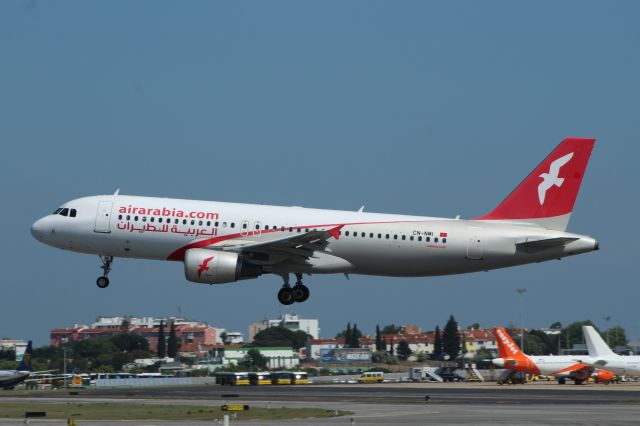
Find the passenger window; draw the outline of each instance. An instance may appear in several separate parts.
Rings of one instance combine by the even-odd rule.
[[[227,222],[222,222],[222,227],[225,228],[227,227]]]
[[[381,239],[382,238],[382,234],[378,233],[378,239]]]
[[[217,220],[214,224],[215,227],[218,227],[219,226],[219,222]]]
[[[410,241],[414,241],[414,236],[410,236]]]
[[[122,220],[122,215],[118,215],[118,220]]]
[[[289,232],[293,232],[293,228],[291,226],[289,229]]]
[[[369,237],[372,238],[374,238],[374,234],[372,233],[370,233]]]
[[[130,215],[127,215],[126,218],[127,222],[128,221],[131,219]]]
[[[195,221],[193,220],[191,220],[191,225],[194,225],[195,223]]]
[[[68,216],[69,209],[67,208],[63,208],[59,214],[66,217]]]
[[[345,236],[349,236],[349,231],[346,231],[345,234]]]
[[[231,228],[234,228],[235,227],[235,223],[233,221],[230,225]]]
[[[406,240],[406,236],[404,235],[402,235],[402,239],[403,241]]]
[[[70,217],[76,217],[77,211],[76,209],[71,209],[70,212]]]
[[[426,242],[430,242],[430,238],[428,235],[426,238]]]
[[[174,223],[177,224],[179,223],[179,219],[174,219]]]
[[[390,235],[388,234],[386,234],[386,239],[389,239],[390,237]]]
[[[272,229],[273,230],[277,230],[277,226],[273,226]]]
[[[398,238],[397,234],[394,234],[394,240],[397,240]]]
[[[300,227],[299,229],[298,227],[297,232],[300,233],[301,231]]]
[[[284,232],[285,230],[285,226],[281,226],[281,231]]]
[[[357,232],[353,232],[353,237],[357,237],[358,235],[358,233]]]
[[[418,242],[419,240],[421,242],[422,240],[422,236],[419,236],[418,238]]]
[[[136,221],[137,223],[138,219],[138,216],[136,216],[138,215],[134,216],[134,221]]]
[[[255,227],[256,230],[259,230],[259,224],[256,224]]]
[[[264,227],[264,230],[268,230],[269,228],[268,224],[267,226],[266,224]]]
[[[146,218],[147,220],[146,216],[143,216],[142,219],[143,222],[146,222]]]
[[[361,237],[365,237],[366,236],[365,232],[362,232],[361,235]]]
[[[203,225],[203,221],[201,219],[199,222],[199,226],[202,226]]]
[[[305,232],[308,233],[309,231],[309,229],[307,228],[305,228]]]
[[[435,243],[438,243],[438,237],[435,237],[434,240]]]
[[[446,243],[447,241],[446,237],[445,239],[444,237],[442,240],[443,243]]]
[[[246,229],[247,227],[247,223],[243,223],[242,226],[243,229]]]
[[[155,220],[154,216],[153,218],[152,216],[150,219],[150,222],[154,222]]]
[[[183,225],[186,225],[187,224],[187,220],[185,219],[183,219]]]
[[[211,225],[211,221],[207,221],[206,223],[209,228]]]

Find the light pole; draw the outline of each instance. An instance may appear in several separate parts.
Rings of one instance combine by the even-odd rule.
[[[521,309],[521,337],[520,346],[521,350],[524,354],[525,351],[524,346],[524,311],[523,294],[528,290],[525,288],[517,288],[514,290],[518,293],[520,301]]]
[[[607,338],[607,346],[609,346],[610,348],[609,335],[609,328],[608,324],[611,318],[611,316],[607,315],[602,318],[606,323],[607,329],[606,340]]]

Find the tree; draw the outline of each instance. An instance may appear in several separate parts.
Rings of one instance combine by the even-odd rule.
[[[305,346],[309,335],[301,330],[295,331],[295,332],[281,326],[276,326],[274,327],[270,327],[260,331],[254,336],[254,340],[251,346],[277,346],[292,347],[297,350]]]
[[[360,331],[357,327],[357,324],[354,323],[353,329],[351,330],[351,334],[350,338],[351,340],[349,344],[349,347],[354,348],[360,348],[359,338],[362,337],[362,333]]]
[[[413,352],[410,348],[409,345],[405,339],[401,340],[397,346],[396,351],[397,354],[399,359],[405,361],[410,357]]]
[[[244,358],[238,364],[244,368],[248,368],[252,372],[254,369],[263,370],[267,368],[268,360],[259,350],[255,349],[249,349]]]
[[[478,322],[472,324],[467,327],[467,330],[475,330],[480,329],[480,326]]]
[[[531,330],[525,334],[524,338],[525,342],[525,347],[528,354],[541,355],[553,355],[558,354],[558,340],[560,336],[559,334],[552,335],[540,330]],[[540,352],[531,352],[529,344],[529,340],[532,340],[531,344],[536,345],[540,345],[544,346],[540,349]],[[533,337],[537,337],[538,341],[537,343]]]
[[[438,325],[436,326],[434,334],[434,349],[432,355],[432,359],[437,360],[441,360],[442,358],[443,353],[442,340],[442,335]]]
[[[449,355],[450,359],[452,360],[457,358],[460,352],[461,340],[458,330],[458,323],[451,314],[450,317],[446,324],[444,329],[442,338],[443,344],[443,352]]]
[[[140,335],[127,332],[122,332],[110,338],[112,344],[119,350],[123,352],[132,352],[136,350],[149,351],[149,344],[147,339]]]
[[[166,356],[166,341],[163,321],[161,321],[160,324],[158,333],[157,350],[156,350],[158,359],[159,358],[165,358]]]
[[[568,349],[572,349],[575,344],[581,344],[585,343],[582,328],[583,325],[592,325],[598,331],[597,327],[589,320],[583,320],[585,321],[574,322],[570,324],[562,330],[561,335],[562,342],[564,347]]]
[[[550,353],[547,344],[543,340],[539,334],[535,334],[531,332],[526,332],[524,335],[524,346],[526,349],[526,353],[530,355],[547,355]]]
[[[382,336],[379,325],[376,325],[375,345],[376,351],[382,351],[386,349],[386,348],[383,341]]]
[[[385,325],[382,330],[382,334],[398,334],[401,332],[402,328],[401,326],[397,326],[394,324],[388,324],[390,325]]]
[[[622,327],[616,326],[611,328],[607,331],[601,334],[606,343],[607,342],[612,349],[618,346],[626,346],[628,342],[625,331]]]
[[[167,355],[171,358],[177,358],[179,346],[175,328],[175,322],[172,321],[171,324],[169,336],[167,343]]]

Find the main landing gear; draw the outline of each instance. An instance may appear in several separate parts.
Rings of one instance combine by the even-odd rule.
[[[96,280],[96,285],[100,288],[104,288],[108,287],[109,283],[108,275],[110,271],[113,260],[113,256],[99,256],[103,264],[100,268],[103,269],[103,275]]]
[[[277,296],[280,303],[284,305],[290,305],[296,302],[299,303],[306,301],[309,297],[310,293],[309,289],[302,282],[302,273],[296,273],[296,283],[292,288],[289,284],[288,274],[283,275],[284,283],[282,288],[278,292]]]

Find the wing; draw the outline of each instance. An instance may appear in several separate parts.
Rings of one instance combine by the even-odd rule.
[[[594,367],[578,362],[563,369],[557,371],[552,374],[559,376],[565,375],[571,378],[583,378],[588,377],[594,372]]]
[[[559,172],[560,168],[568,162],[573,156],[573,152],[570,153],[557,159],[551,163],[549,173],[551,176],[558,177]]]
[[[253,263],[264,265],[279,263],[285,261],[304,264],[310,258],[314,256],[314,252],[319,251],[327,251],[328,240],[332,238],[339,239],[340,231],[345,225],[339,225],[332,228],[324,230],[313,229],[306,232],[289,236],[274,238],[267,241],[259,241],[237,240],[226,241],[209,247],[210,249],[217,250],[232,251],[249,255],[249,260]]]

